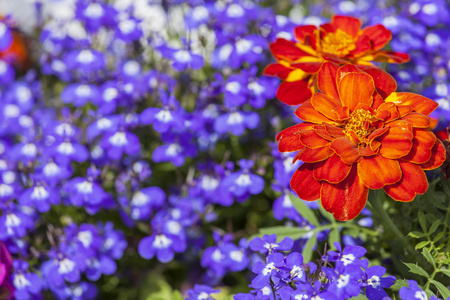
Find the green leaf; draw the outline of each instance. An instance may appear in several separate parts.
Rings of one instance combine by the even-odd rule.
[[[426,277],[429,277],[429,274],[421,267],[415,264],[409,263],[403,263],[411,270],[408,270],[412,273]]]
[[[328,243],[330,248],[334,248],[334,242],[339,242],[340,244],[340,232],[338,227],[334,227],[330,232],[329,234]]]
[[[419,222],[421,227],[424,232],[427,232],[427,225],[426,218],[422,211],[420,211],[418,212]]]
[[[450,277],[450,270],[448,269],[439,269],[438,272],[440,272],[446,275],[446,276]]]
[[[305,245],[302,252],[303,259],[307,262],[311,260],[313,252],[312,251],[313,247],[317,244],[317,233],[315,232],[308,240]]]
[[[417,250],[418,250],[423,248],[429,244],[430,244],[430,241],[423,241],[419,243],[415,246],[416,251]]]
[[[173,300],[182,300],[184,299],[180,291],[176,290],[174,291],[172,296]]]
[[[445,232],[441,232],[437,234],[433,240],[434,243],[438,242],[440,240],[445,236]]]
[[[443,299],[448,299],[446,298],[450,297],[450,290],[441,283],[433,279],[431,281],[437,288]]]
[[[435,221],[434,221],[430,228],[428,232],[429,235],[433,234],[439,226],[441,222],[441,220],[437,220]]]
[[[319,210],[322,215],[332,223],[336,223],[336,221],[332,214],[326,211],[323,207],[321,203],[319,205]]]
[[[444,177],[444,176],[442,172],[440,172],[440,176],[441,180],[440,182],[443,187],[443,189],[447,196],[450,196],[450,187],[448,182]]]
[[[433,267],[436,268],[436,264],[435,260],[428,249],[426,248],[425,247],[422,251],[422,254]]]
[[[408,236],[411,237],[416,238],[420,238],[425,237],[425,233],[424,233],[417,231],[413,231],[409,233]]]
[[[315,214],[301,199],[294,195],[290,194],[290,199],[292,202],[294,206],[300,214],[302,216],[310,223],[315,226],[319,226],[319,223],[317,218]]]
[[[262,228],[259,230],[259,234],[253,237],[259,236],[261,237],[266,234],[270,235],[271,234],[276,234],[278,239],[280,240],[284,238],[285,237],[289,237],[293,239],[293,240],[297,240],[301,238],[310,231],[302,228],[294,227],[279,226],[275,226],[275,227]]]
[[[403,287],[407,287],[408,285],[408,283],[406,279],[398,279],[394,282],[396,283],[390,288],[394,291],[398,291],[397,292]]]

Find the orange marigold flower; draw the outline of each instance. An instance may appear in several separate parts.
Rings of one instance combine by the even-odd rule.
[[[325,62],[318,73],[318,84],[320,91],[297,108],[296,115],[304,122],[283,130],[277,136],[280,152],[288,152],[299,151],[294,159],[304,162],[291,178],[291,188],[303,199],[309,201],[320,199],[324,208],[335,216],[336,220],[349,220],[355,218],[365,206],[368,196],[369,189],[384,189],[389,196],[398,201],[412,201],[416,195],[425,193],[429,185],[424,171],[438,168],[445,160],[445,149],[441,141],[429,130],[430,124],[429,114],[439,106],[436,102],[423,96],[411,93],[396,92],[396,82],[390,75],[378,69],[367,68],[365,72],[352,65],[339,66],[331,62]]]
[[[280,85],[277,92],[277,97],[283,102],[290,105],[298,105],[310,98],[317,90],[317,73],[324,61],[330,61],[340,64],[348,63],[362,65],[372,65],[371,61],[395,63],[403,63],[409,61],[408,54],[385,51],[380,51],[391,39],[391,32],[380,24],[361,29],[362,24],[360,20],[352,17],[344,16],[333,16],[331,23],[323,24],[318,29],[315,25],[298,26],[294,31],[296,41],[289,41],[280,37],[270,45],[271,51],[278,62],[265,67],[264,74],[278,77],[284,81]]]

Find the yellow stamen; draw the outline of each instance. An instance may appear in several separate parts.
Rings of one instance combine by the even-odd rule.
[[[357,109],[351,114],[346,124],[345,123],[344,131],[346,135],[350,138],[353,131],[360,141],[365,141],[365,137],[373,131],[370,125],[371,122],[375,122],[377,119],[370,111],[362,109]]]
[[[338,28],[335,33],[329,33],[325,36],[321,42],[321,51],[325,53],[334,54],[341,57],[345,56],[356,48],[355,44],[356,40],[355,38]]]

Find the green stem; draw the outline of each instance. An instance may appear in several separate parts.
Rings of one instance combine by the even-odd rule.
[[[383,224],[386,228],[387,229],[394,234],[403,245],[406,245],[407,243],[406,239],[403,233],[399,230],[383,207],[382,198],[384,198],[384,192],[381,190],[377,190],[379,191],[375,191],[376,195],[370,199],[373,207],[373,213],[377,215],[381,220]]]

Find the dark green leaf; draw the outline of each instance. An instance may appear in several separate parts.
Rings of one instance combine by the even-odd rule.
[[[420,211],[418,212],[419,222],[421,227],[424,232],[427,232],[427,225],[426,218],[422,211]]]
[[[440,172],[440,176],[441,180],[440,182],[443,187],[443,189],[447,196],[450,196],[450,187],[448,182],[447,179],[445,179],[442,172]]]
[[[440,240],[445,236],[445,232],[441,232],[437,234],[433,240],[434,243],[438,242]]]
[[[450,277],[450,270],[448,269],[439,269],[439,273],[440,272],[444,274],[449,277]]]
[[[435,220],[437,221],[434,221],[430,228],[428,232],[429,235],[433,234],[439,226],[441,222],[440,220]]]
[[[433,267],[436,268],[436,265],[435,260],[428,249],[426,248],[425,247],[422,251],[422,254]]]
[[[409,233],[408,236],[415,238],[420,238],[425,237],[425,233],[424,233],[417,231],[413,231]]]
[[[441,283],[435,280],[431,280],[431,281],[437,288],[442,297],[440,298],[447,299],[449,296],[450,298],[450,290]]]
[[[429,274],[421,267],[415,264],[409,263],[403,263],[411,270],[408,270],[412,273],[426,277],[429,277]]]
[[[416,250],[421,249],[431,243],[429,242],[431,241],[423,241],[419,243],[418,243],[415,247]]]
[[[305,245],[303,249],[302,254],[304,261],[310,261],[313,253],[312,251],[313,247],[317,244],[317,233],[314,233],[308,240]]]
[[[317,218],[315,214],[301,199],[296,196],[290,194],[290,198],[293,204],[297,210],[300,214],[302,216],[310,223],[315,226],[319,226],[319,223]]]

